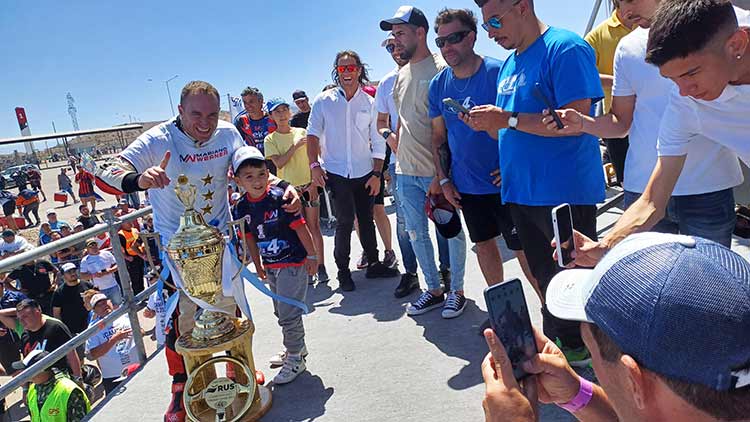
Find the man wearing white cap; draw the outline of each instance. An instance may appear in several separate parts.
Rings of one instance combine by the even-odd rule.
[[[557,404],[582,421],[604,420],[637,421],[691,421],[746,420],[750,413],[750,307],[750,264],[737,254],[712,241],[696,237],[655,233],[645,233],[630,236],[611,250],[594,269],[575,269],[558,273],[548,286],[546,300],[549,311],[558,318],[581,323],[582,336],[592,355],[592,364],[601,386],[593,384],[574,373],[558,348],[540,333],[536,333],[538,353],[521,365],[526,372],[534,375],[523,380],[523,389],[515,379],[507,354],[492,330],[484,332],[491,350],[482,366],[487,391],[484,404],[488,421],[533,421],[537,402],[523,394],[538,391],[540,401]]]
[[[132,329],[127,315],[123,315],[104,328],[86,342],[86,353],[92,360],[96,360],[102,374],[102,384],[106,393],[109,394],[119,383],[117,379],[122,377],[123,369],[133,363],[138,362],[137,350],[132,337]],[[91,297],[90,305],[96,316],[89,326],[95,326],[104,318],[112,312],[112,302],[103,294],[99,293]]]
[[[62,225],[69,225],[68,223],[62,220],[58,220],[56,210],[51,208],[46,211],[46,216],[49,224],[52,231],[60,231]]]
[[[82,293],[93,288],[92,284],[86,281],[81,281],[78,276],[78,269],[74,263],[66,263],[61,266],[64,282],[55,291],[52,297],[52,307],[53,317],[62,321],[74,336],[83,331],[88,327],[88,311],[84,305]]]

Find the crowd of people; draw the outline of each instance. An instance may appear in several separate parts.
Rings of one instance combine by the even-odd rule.
[[[247,246],[244,252],[274,293],[304,302],[309,286],[329,282],[320,224],[320,201],[330,201],[336,217],[333,257],[339,287],[344,295],[356,289],[350,263],[352,230],[356,232],[364,253],[355,265],[368,278],[399,279],[393,295],[400,298],[415,294],[405,313],[415,317],[440,308],[443,319],[460,317],[465,309],[466,226],[486,286],[504,282],[503,259],[496,239],[501,235],[542,303],[543,331],[535,331],[538,352],[522,365],[530,376],[517,381],[505,350],[487,320],[481,328],[490,349],[482,368],[487,391],[483,404],[488,420],[536,420],[538,402],[555,403],[582,420],[739,420],[750,416],[750,344],[743,340],[750,327],[750,263],[729,249],[735,224],[733,188],[743,182],[739,159],[750,161],[750,151],[741,140],[749,124],[746,88],[750,85],[750,15],[725,0],[613,0],[614,14],[584,38],[566,30],[548,26],[536,16],[533,0],[476,0],[482,21],[469,9],[442,9],[431,24],[421,9],[404,5],[379,25],[386,34],[381,44],[395,65],[374,87],[360,54],[344,49],[333,58],[332,82],[311,101],[302,89],[291,94],[299,112],[292,116],[290,103],[278,97],[266,101],[258,87],[241,92],[246,111],[231,123],[219,121],[219,93],[209,82],[192,81],[182,89],[178,115],[146,132],[95,174],[76,174],[81,202],[91,199],[94,185],[124,198],[147,190],[154,208],[153,221],[142,221],[144,229],[158,232],[165,245],[176,232],[182,208],[171,182],[184,173],[197,189],[195,208],[206,221],[227,233],[229,220],[244,220]],[[89,239],[81,250],[61,250],[51,262],[35,261],[7,275],[0,317],[11,343],[27,356],[44,335],[61,339],[87,326],[74,307],[90,309],[101,319],[122,301],[115,260],[101,239]],[[177,312],[159,320],[173,384],[165,420],[184,420],[185,365],[173,346],[178,335],[191,329],[196,305],[181,291]],[[269,362],[281,368],[273,383],[288,384],[306,369],[307,352],[302,310],[274,299],[274,310],[283,334],[283,350]],[[103,379],[112,381],[114,365],[134,350],[125,318],[89,340],[88,355],[106,366]],[[600,141],[624,191],[624,215],[600,241],[597,236],[596,207],[606,196]],[[570,204],[576,243],[574,270],[562,270],[554,260],[553,207]],[[135,293],[143,289],[146,254],[135,225],[123,224],[119,238]],[[513,52],[505,61],[478,54],[474,47],[481,27],[498,45]],[[72,232],[51,210],[39,235],[49,241]],[[396,207],[397,255],[383,203],[388,182]],[[16,253],[32,246],[16,241],[13,230],[4,232],[1,250]],[[58,363],[61,371],[80,377],[77,353]],[[601,387],[579,376],[571,368],[592,364]],[[148,315],[164,312],[164,296],[149,301]],[[84,202],[78,225],[96,224]],[[12,319],[17,316],[25,330],[14,341]],[[60,273],[62,280],[53,294],[48,275]],[[237,305],[230,299],[216,306],[234,313]],[[170,274],[170,282],[180,286],[179,274]],[[3,354],[3,366],[18,357]],[[431,29],[438,52],[430,50]],[[96,291],[77,303],[74,296]],[[378,234],[386,250],[378,252]]]

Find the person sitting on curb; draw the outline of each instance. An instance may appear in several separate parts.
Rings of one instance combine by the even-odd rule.
[[[686,421],[745,420],[750,414],[750,308],[750,264],[739,255],[712,241],[694,237],[650,232],[632,235],[614,247],[594,269],[575,269],[558,273],[548,286],[546,300],[549,311],[558,318],[581,322],[581,335],[592,355],[592,365],[601,386],[577,376],[554,343],[539,333],[535,333],[539,353],[521,365],[531,375],[520,383],[514,378],[512,366],[502,344],[491,329],[484,332],[490,351],[481,365],[487,393],[483,403],[487,421],[536,421],[537,401],[556,404],[572,413],[581,421]]]
[[[91,405],[84,391],[73,381],[63,374],[58,372],[54,367],[50,367],[31,378],[31,382],[26,397],[26,403],[32,422],[53,422],[58,421],[75,422],[82,421],[91,410]],[[21,361],[13,362],[13,368],[20,371],[25,370],[49,355],[49,351],[33,350]]]

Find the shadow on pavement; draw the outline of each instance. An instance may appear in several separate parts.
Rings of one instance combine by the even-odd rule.
[[[403,298],[395,298],[393,292],[399,281],[398,277],[383,279],[366,279],[364,270],[352,272],[352,277],[356,286],[356,290],[351,292],[341,292],[338,286],[338,281],[333,279],[329,282],[338,293],[344,293],[338,306],[328,311],[334,314],[353,316],[371,314],[375,320],[382,322],[394,321],[403,317],[406,307],[410,301],[416,298],[417,292]]]
[[[326,404],[334,393],[334,388],[325,386],[321,378],[306,371],[298,376],[293,383],[277,386],[271,384],[273,396],[273,404],[270,410],[262,419],[268,421],[306,421],[310,422],[325,414]]]

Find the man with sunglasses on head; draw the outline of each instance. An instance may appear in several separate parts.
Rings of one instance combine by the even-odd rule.
[[[462,209],[471,240],[476,244],[478,260],[486,283],[492,285],[503,281],[503,261],[495,238],[502,234],[509,249],[515,251],[523,267],[526,267],[523,252],[508,207],[502,203],[499,183],[495,184],[493,173],[499,168],[499,161],[497,141],[483,131],[474,131],[459,119],[460,110],[444,103],[443,99],[450,98],[469,110],[474,105],[494,102],[496,95],[495,86],[502,62],[493,58],[479,56],[474,50],[477,33],[477,21],[472,12],[466,9],[442,9],[435,20],[436,44],[449,67],[437,74],[430,84],[429,97],[429,113],[432,120],[432,152],[436,170],[442,191],[448,201],[457,208]],[[466,301],[461,286],[452,285],[443,310],[444,315],[461,314]]]
[[[596,236],[596,204],[604,200],[604,178],[597,138],[590,135],[558,136],[549,132],[541,121],[542,111],[548,107],[547,102],[556,107],[563,104],[587,115],[593,114],[595,103],[602,99],[603,94],[593,50],[581,37],[569,31],[547,26],[536,17],[532,0],[474,0],[481,8],[484,21],[483,27],[494,41],[506,49],[515,50],[505,61],[498,76],[498,89],[496,104],[475,106],[463,118],[471,127],[498,138],[503,201],[508,205],[531,269],[543,296],[552,277],[560,270],[551,258],[553,233],[551,210],[562,203],[571,204],[574,228],[591,236]],[[544,306],[543,311],[545,333],[552,339],[558,339],[572,365],[588,365],[589,355],[581,339],[577,324],[555,319]]]
[[[294,114],[290,121],[290,126],[292,127],[306,129],[307,127],[311,110],[310,103],[305,91],[301,90],[297,90],[293,92],[292,97],[295,104],[299,110],[296,114]]]
[[[427,45],[429,25],[422,11],[412,6],[401,6],[393,17],[380,22],[380,28],[385,31],[391,31],[396,40],[397,47],[404,48],[400,58],[410,61],[399,70],[393,89],[393,94],[399,117],[399,132],[397,136],[387,128],[379,128],[380,133],[397,152],[398,162],[396,170],[407,232],[425,279],[428,289],[407,307],[407,315],[420,315],[444,305],[446,290],[463,285],[466,255],[465,235],[462,230],[454,238],[448,239],[451,274],[450,280],[445,278],[442,285],[435,262],[434,251],[429,235],[428,218],[425,212],[425,197],[429,194],[438,195],[442,194],[435,171],[431,149],[432,128],[427,109],[429,84],[433,77],[447,66],[440,55],[431,53]],[[459,316],[451,311],[450,317]]]
[[[406,230],[401,194],[398,185],[398,176],[396,172],[397,155],[394,149],[398,146],[394,142],[393,146],[387,144],[388,149],[391,153],[388,171],[390,175],[393,196],[396,207],[396,234],[405,271],[394,293],[397,298],[404,297],[420,287],[417,272],[417,260]],[[407,64],[408,60],[401,58],[403,47],[398,47],[394,35],[390,34],[380,45],[384,47],[396,64],[396,68],[381,78],[375,97],[375,104],[378,114],[378,130],[389,134],[388,139],[397,139],[399,117],[393,95],[393,88],[400,69]]]
[[[379,262],[373,215],[374,198],[379,193],[385,153],[385,140],[377,134],[373,98],[361,89],[369,80],[366,70],[358,54],[353,51],[341,51],[335,58],[332,78],[338,86],[320,93],[313,102],[308,126],[307,150],[313,183],[321,187],[328,185],[332,192],[334,205],[337,212],[337,224],[334,242],[334,256],[338,271],[339,284],[342,291],[351,291],[356,289],[349,269],[351,246],[351,234],[356,214],[359,224],[361,245],[367,256],[368,264],[366,272],[366,278],[387,278],[399,275],[398,270],[387,267]],[[320,157],[325,164],[325,171],[321,166]]]

